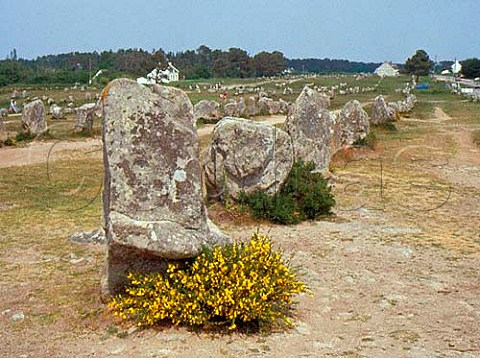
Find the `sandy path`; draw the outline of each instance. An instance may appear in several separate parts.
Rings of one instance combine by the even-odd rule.
[[[101,147],[101,139],[88,139],[86,140],[56,141],[36,142],[31,143],[26,147],[8,147],[0,148],[0,168],[29,165],[33,164],[44,163],[50,160],[57,160],[60,158],[64,158],[69,156],[69,152],[74,151],[80,151],[85,152],[98,151]]]
[[[68,152],[77,151],[88,154],[91,151],[98,151],[98,155],[101,155],[100,146],[101,148],[101,139],[88,139],[84,140],[75,140],[55,141],[35,142],[31,143],[26,147],[8,147],[0,148],[0,168],[5,168],[15,166],[21,166],[41,163],[45,163],[48,160],[55,160],[67,158],[72,154]],[[285,122],[286,117],[282,115],[276,115],[274,116],[257,117],[257,121],[274,125]],[[203,126],[197,130],[198,136],[201,137],[208,135],[213,131],[214,124]]]

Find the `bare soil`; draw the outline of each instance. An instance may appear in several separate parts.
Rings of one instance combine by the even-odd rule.
[[[96,244],[79,248],[66,242],[61,252],[48,253],[14,239],[0,247],[0,267],[7,273],[0,284],[0,357],[261,357],[311,357],[334,356],[363,357],[480,357],[480,151],[472,141],[470,133],[480,125],[460,125],[438,108],[430,120],[404,119],[397,123],[398,133],[380,136],[375,150],[363,148],[343,151],[334,158],[331,169],[335,177],[333,189],[337,202],[334,217],[293,226],[258,224],[216,206],[209,208],[212,219],[234,238],[246,238],[256,229],[270,233],[276,245],[290,255],[314,294],[313,298],[299,295],[295,313],[296,328],[285,332],[219,334],[166,326],[148,330],[137,330],[112,319],[99,299],[98,284],[105,250]],[[49,144],[42,144],[20,149],[0,149],[0,168],[44,161]],[[68,154],[72,150],[95,150],[100,142],[89,140],[65,146],[59,156]],[[52,235],[69,235],[52,229]],[[50,299],[49,292],[55,292],[55,300]]]

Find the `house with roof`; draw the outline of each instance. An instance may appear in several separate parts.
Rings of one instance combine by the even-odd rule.
[[[392,62],[385,62],[381,65],[376,69],[375,68],[374,74],[375,74],[381,77],[395,77],[399,75],[399,71],[396,67]]]
[[[157,83],[167,83],[172,82],[179,81],[179,70],[169,61],[167,67],[164,69],[156,68],[154,69],[144,77],[137,78],[137,83],[144,85],[146,84],[151,85]]]

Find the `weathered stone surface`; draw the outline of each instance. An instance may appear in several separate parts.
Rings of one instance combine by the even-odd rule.
[[[406,113],[410,112],[413,108],[415,104],[416,100],[416,96],[414,94],[410,94],[408,93],[404,101],[400,101],[396,102],[397,104],[399,114],[400,113]]]
[[[279,113],[282,114],[288,114],[289,103],[283,100],[284,99],[279,99],[278,104],[279,102]]]
[[[230,102],[224,105],[224,115],[227,116],[236,116],[238,113],[237,109],[237,105],[235,101],[231,102]]]
[[[220,108],[220,104],[215,101],[203,100],[199,102],[194,106],[194,118],[196,122],[199,119],[212,120],[216,120],[221,119],[222,115]]]
[[[60,119],[64,118],[64,113],[62,108],[56,104],[55,103],[51,105],[50,110],[50,111],[52,118],[56,119]]]
[[[241,190],[248,193],[258,190],[274,193],[286,179],[293,164],[293,154],[291,140],[287,133],[269,124],[261,123],[239,118],[226,117],[216,124],[214,130],[212,140],[208,148],[204,166],[207,188],[210,196],[216,198],[223,196],[229,196],[236,198]]]
[[[274,115],[279,113],[280,107],[280,106],[279,102],[273,100],[273,99],[266,97],[261,97],[258,102],[258,110],[259,114],[266,115]]]
[[[237,103],[237,114],[239,117],[243,117],[245,115],[246,111],[246,106],[244,98],[242,96]]]
[[[76,120],[75,129],[84,131],[85,130],[92,130],[93,126],[94,117],[96,109],[96,103],[87,103],[75,109]]]
[[[33,135],[37,135],[42,133],[47,130],[47,126],[45,116],[45,106],[41,100],[36,100],[25,105],[22,112],[22,124],[25,130],[26,130]]]
[[[8,136],[7,133],[3,120],[4,117],[1,114],[0,117],[0,141],[2,141],[6,140]]]
[[[330,104],[330,97],[327,95],[323,93],[317,93],[316,97],[315,95],[315,100],[317,104],[320,108],[326,109],[329,108]]]
[[[165,260],[190,258],[196,256],[204,245],[222,244],[228,240],[208,219],[202,191],[202,171],[198,156],[198,139],[193,117],[193,107],[185,93],[178,89],[156,85],[151,88],[142,87],[132,80],[120,79],[111,82],[104,91],[103,114],[103,128],[105,179],[103,197],[104,224],[108,245],[107,263],[102,285],[104,295],[118,292],[124,283],[127,271],[153,272],[165,269]]]
[[[392,121],[396,119],[396,113],[394,108],[388,106],[385,101],[382,95],[378,95],[375,99],[373,103],[370,121],[371,124],[375,125],[387,122],[388,121]]]
[[[332,156],[337,151],[341,149],[352,145],[356,141],[365,138],[369,131],[369,121],[367,113],[363,109],[360,103],[356,100],[351,100],[334,116],[333,133],[330,142],[330,151]]]
[[[257,115],[258,112],[256,102],[255,97],[248,97],[245,102],[246,107],[245,111],[245,115],[248,117],[252,117]]]
[[[0,118],[2,119],[6,119],[8,116],[8,110],[4,108],[0,108]]]
[[[99,228],[89,232],[77,232],[73,234],[69,237],[69,241],[79,244],[105,244],[106,242],[105,232],[104,232],[103,228]]]
[[[329,145],[333,127],[333,117],[331,113],[324,108],[324,102],[322,96],[317,92],[307,87],[306,86],[297,99],[295,103],[292,115],[287,117],[284,127],[285,131],[291,136],[292,140],[295,159],[301,159],[314,162],[318,170],[323,170],[327,168],[330,160]]]

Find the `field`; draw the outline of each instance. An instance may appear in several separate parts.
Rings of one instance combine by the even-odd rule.
[[[338,356],[361,357],[476,357],[480,356],[480,147],[480,105],[466,101],[447,92],[442,84],[430,82],[430,89],[416,92],[418,102],[413,111],[389,127],[373,128],[376,139],[372,147],[351,148],[336,154],[330,166],[334,179],[333,189],[337,202],[334,216],[329,219],[292,226],[278,226],[254,221],[242,213],[213,204],[209,208],[211,219],[235,239],[248,237],[257,229],[270,233],[276,245],[284,250],[300,268],[305,282],[310,286],[314,296],[301,295],[295,313],[296,328],[286,332],[235,333],[227,334],[197,331],[167,326],[139,331],[114,319],[100,300],[99,282],[106,250],[99,244],[78,245],[66,240],[73,232],[93,230],[101,225],[101,196],[103,169],[100,138],[75,138],[73,116],[60,121],[49,120],[49,138],[0,149],[0,319],[0,356],[11,357],[51,356],[56,357],[97,357],[118,356],[133,357]],[[375,91],[355,94],[337,95],[331,104],[331,109],[339,109],[350,99],[358,99],[369,113],[375,95],[382,93],[391,101],[402,99],[399,92],[407,78],[386,79],[380,82],[376,77],[357,78],[340,75],[287,79],[260,79],[228,83],[230,97],[237,98],[238,87],[261,87],[273,97],[293,101],[305,85],[322,86],[345,83],[347,87],[378,87]],[[76,105],[84,104],[86,90],[96,95],[101,89],[28,88],[29,96],[50,97],[61,103],[69,96],[74,96]],[[188,89],[198,83],[177,83],[190,94],[193,103],[205,98],[218,99],[218,94],[204,90],[219,79],[199,84],[201,92]],[[20,116],[9,116],[5,126],[13,136],[20,129]],[[2,88],[0,92],[0,107],[8,104],[13,88]],[[201,153],[208,146],[209,126],[200,135]],[[284,87],[292,88],[293,94],[283,94]],[[97,134],[101,124],[97,118],[95,125]]]

